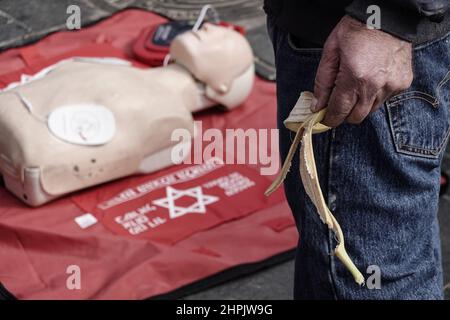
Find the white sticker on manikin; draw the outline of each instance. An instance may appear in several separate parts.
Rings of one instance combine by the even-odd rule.
[[[60,107],[52,111],[49,116],[47,124],[51,133],[58,138],[68,143],[93,146],[106,144],[114,137],[116,130],[116,123],[114,115],[110,110],[103,106],[92,104],[79,104],[75,105],[69,105]]]

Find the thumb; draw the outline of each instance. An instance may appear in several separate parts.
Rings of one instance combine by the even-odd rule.
[[[312,112],[316,112],[324,108],[327,104],[331,95],[333,89],[335,85],[336,78],[339,70],[339,55],[337,43],[332,39],[328,39],[324,46],[322,56],[318,68],[315,80],[314,89],[314,94],[315,98],[312,103],[311,108]]]

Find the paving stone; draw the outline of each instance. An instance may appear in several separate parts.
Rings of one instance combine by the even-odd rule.
[[[268,299],[273,300],[291,300],[293,296],[293,283],[294,261],[291,260],[258,272],[254,274],[243,277],[212,288],[196,294],[184,298],[187,300],[208,300],[212,299],[235,300],[249,300]]]
[[[41,0],[37,1],[21,0],[2,0],[1,8],[16,19],[23,22],[27,25],[34,31],[41,31],[56,26],[60,26],[64,28],[68,17],[67,8],[71,5],[78,5],[81,10],[81,16],[82,22],[93,19],[93,17],[104,16],[109,13],[92,5],[88,2],[77,0],[60,0],[56,1],[52,0]]]
[[[247,32],[247,37],[255,53],[256,65],[256,72],[260,75],[269,80],[275,80],[276,74],[274,59],[273,49],[267,32],[265,24]]]
[[[195,19],[203,6],[207,4],[213,5],[223,19],[227,21],[236,22],[241,21],[247,25],[256,18],[263,19],[264,14],[262,10],[262,0],[135,0],[132,5],[148,9],[152,9],[160,13],[173,19]]]
[[[15,28],[7,27],[10,25],[0,25],[0,49],[5,49],[10,47],[23,45],[35,41],[52,32],[64,29],[66,28],[66,22],[68,18],[67,9],[69,5],[78,5],[81,10],[81,24],[85,25],[100,18],[108,16],[111,12],[96,6],[89,0],[39,0],[35,1],[23,0],[3,0],[0,4],[0,10],[13,19]]]
[[[8,41],[9,39],[13,39],[23,37],[29,32],[29,30],[23,26],[19,25],[15,20],[5,15],[7,14],[0,11],[0,31],[1,29],[0,38],[0,47],[2,46],[1,44],[2,40],[4,41]]]

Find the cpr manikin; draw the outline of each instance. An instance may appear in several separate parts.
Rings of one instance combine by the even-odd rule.
[[[253,56],[250,46],[244,37],[232,29],[205,23],[201,29],[183,34],[175,39],[171,46],[170,55],[174,63],[164,67],[148,69],[137,69],[122,60],[79,58],[63,61],[31,77],[25,77],[21,83],[11,85],[0,93],[0,169],[7,188],[29,205],[36,206],[71,192],[136,173],[148,173],[172,165],[171,151],[175,143],[170,139],[174,129],[185,128],[194,134],[194,122],[191,113],[219,103],[229,109],[237,107],[246,99],[252,87],[254,76]]]

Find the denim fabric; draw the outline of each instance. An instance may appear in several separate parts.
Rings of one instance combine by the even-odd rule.
[[[366,270],[371,265],[379,266],[381,273],[381,289],[370,289],[366,286],[359,287],[339,260],[332,253],[336,244],[334,236],[320,220],[310,200],[303,189],[299,174],[298,151],[285,182],[285,193],[295,218],[300,237],[296,256],[294,298],[299,299],[443,299],[441,253],[437,215],[440,172],[440,165],[450,130],[449,122],[450,62],[450,35],[414,49],[414,67],[415,79],[409,90],[392,98],[359,125],[344,124],[325,133],[314,135],[313,142],[318,173],[325,198],[343,230],[349,255],[367,279],[372,274]],[[313,91],[314,80],[321,55],[321,49],[296,48],[287,34],[275,27],[269,16],[268,27],[275,51],[277,74],[278,122],[280,130],[280,148],[282,161],[286,156],[294,135],[282,125],[303,90]]]

